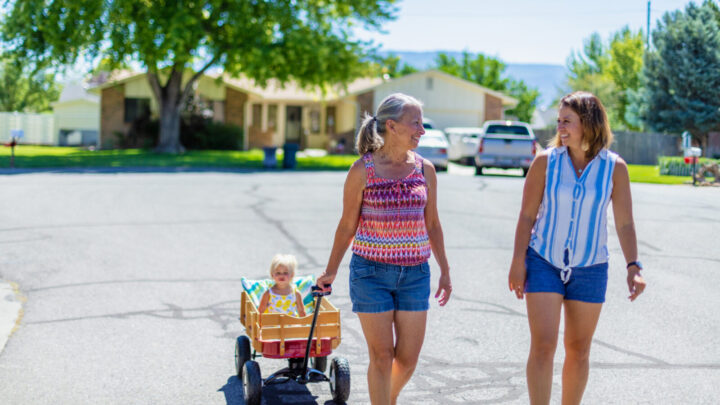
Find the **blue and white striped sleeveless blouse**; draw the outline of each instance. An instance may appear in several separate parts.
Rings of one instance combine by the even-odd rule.
[[[618,155],[606,149],[601,150],[595,158],[591,160],[581,175],[577,176],[566,147],[549,148],[544,195],[532,233],[530,247],[554,266],[564,270],[560,275],[566,283],[572,268],[588,266],[607,262],[609,257],[607,246],[607,211],[613,187],[612,176]]]

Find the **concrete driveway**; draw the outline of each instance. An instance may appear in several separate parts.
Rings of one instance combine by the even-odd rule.
[[[235,337],[244,332],[237,320],[241,277],[265,277],[273,253],[288,252],[298,256],[301,274],[319,274],[325,266],[340,213],[344,173],[273,172],[101,173],[35,173],[0,177],[0,279],[16,283],[21,299],[8,294],[7,302],[23,300],[23,318],[0,356],[0,391],[6,404],[244,404],[241,384],[234,375],[233,354]],[[624,263],[614,231],[610,233],[611,263],[609,289],[591,355],[592,367],[584,404],[658,404],[717,403],[720,398],[720,293],[720,252],[717,248],[717,233],[720,228],[720,189],[632,184],[640,252],[649,286],[646,294],[633,304],[627,300]],[[472,168],[455,168],[439,175],[439,206],[456,293],[444,309],[432,303],[426,339],[417,372],[401,397],[401,404],[527,404],[524,371],[529,341],[525,306],[507,291],[506,280],[523,183],[521,176],[472,176]],[[352,369],[351,404],[368,404],[365,376],[367,356],[358,321],[350,310],[347,283],[347,254],[330,300],[343,311],[343,342],[334,354],[348,358]],[[264,390],[265,404],[330,404],[331,397],[327,385],[285,385]],[[561,365],[564,354],[560,347],[556,356],[553,403],[559,403]],[[265,377],[285,365],[281,360],[259,359]],[[431,258],[435,285],[438,266]]]

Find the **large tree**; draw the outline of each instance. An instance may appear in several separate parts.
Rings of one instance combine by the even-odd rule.
[[[157,150],[161,152],[178,153],[184,150],[179,139],[180,113],[184,104],[190,97],[197,79],[211,67],[220,67],[229,75],[244,74],[262,84],[273,78],[283,82],[294,80],[303,86],[319,86],[327,83],[348,82],[364,72],[365,57],[369,44],[355,39],[352,31],[359,26],[375,30],[394,16],[394,0],[165,0],[142,1],[132,0],[10,0],[9,12],[2,23],[3,41],[14,51],[36,60],[50,60],[59,65],[68,65],[82,55],[108,58],[118,64],[132,60],[140,62],[147,71],[148,80],[160,108],[160,132]],[[189,79],[183,79],[187,71],[193,72]]]
[[[606,44],[598,33],[594,33],[584,41],[584,46],[581,52],[574,51],[568,59],[567,64],[568,71],[567,86],[569,91],[587,91],[591,92],[600,98],[605,105],[612,128],[639,130],[641,125],[637,120],[627,118],[627,111],[631,103],[632,92],[637,91],[641,84],[641,74],[643,63],[644,44],[642,31],[634,32],[625,27],[612,34]]]
[[[667,13],[662,17],[653,33],[653,41],[654,49],[647,53],[645,60],[643,99],[646,105],[639,114],[649,127],[657,131],[678,132],[689,130],[705,147],[708,132],[720,130],[720,9],[711,1],[707,1],[700,6],[690,3],[684,10]]]
[[[49,72],[40,65],[35,64],[11,54],[0,54],[0,111],[35,112],[43,112],[51,109],[50,104],[58,99],[60,94],[60,86],[55,80],[54,74]]]
[[[435,62],[435,67],[439,70],[475,83],[488,88],[506,93],[517,99],[520,103],[513,109],[506,112],[517,117],[522,121],[530,122],[539,96],[538,90],[527,86],[523,81],[503,76],[507,65],[498,59],[480,53],[474,55],[468,52],[463,52],[460,61],[445,53],[438,53]]]

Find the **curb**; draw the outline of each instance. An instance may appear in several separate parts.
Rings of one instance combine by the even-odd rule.
[[[9,282],[0,280],[0,354],[2,352],[8,339],[17,328],[23,315],[22,305],[23,297],[19,292],[16,284]]]

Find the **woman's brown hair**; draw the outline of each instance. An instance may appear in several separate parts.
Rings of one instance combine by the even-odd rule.
[[[606,111],[602,103],[596,96],[591,93],[583,91],[577,91],[564,96],[560,101],[559,108],[568,107],[579,116],[583,130],[582,142],[581,147],[585,152],[587,158],[591,159],[597,155],[604,147],[608,149],[613,140],[613,135],[610,128]],[[557,132],[555,136],[550,141],[548,145],[558,147],[562,146],[560,136]]]

